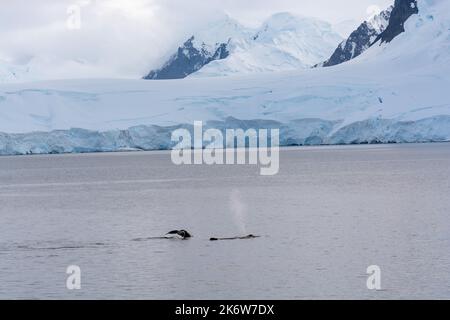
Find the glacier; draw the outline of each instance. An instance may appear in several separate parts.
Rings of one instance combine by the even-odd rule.
[[[389,43],[375,44],[355,59],[333,67],[220,77],[158,81],[103,79],[51,81],[0,85],[0,155],[20,154],[170,149],[170,131],[182,127],[192,130],[193,121],[202,120],[207,126],[218,128],[280,128],[280,145],[304,145],[371,143],[392,143],[450,141],[450,35],[450,1],[418,0],[419,14],[410,17],[404,26],[406,31]]]
[[[422,142],[450,142],[450,115],[446,116],[437,116],[415,121],[401,121],[381,119],[371,119],[363,121],[359,121],[338,129],[341,123],[337,121],[329,121],[318,119],[305,119],[282,123],[276,121],[260,120],[241,120],[229,117],[223,121],[208,121],[204,127],[204,131],[210,128],[219,129],[225,137],[226,129],[280,129],[280,146],[301,146],[347,144],[413,143]],[[174,130],[182,128],[189,130],[193,138],[194,134],[193,125],[182,125],[163,127],[154,125],[150,126],[141,125],[122,130],[97,131],[82,129],[56,130],[49,132],[36,132],[21,134],[10,134],[0,133],[0,155],[50,154],[96,152],[133,151],[141,150],[147,151],[172,149],[175,145],[171,140],[171,135]]]

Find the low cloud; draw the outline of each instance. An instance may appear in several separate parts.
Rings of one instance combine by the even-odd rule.
[[[73,77],[138,77],[144,75],[149,69],[158,65],[169,51],[197,29],[212,20],[222,12],[226,12],[246,25],[256,25],[271,14],[281,11],[287,11],[307,16],[314,16],[335,23],[343,21],[359,21],[365,18],[369,6],[387,7],[394,0],[344,0],[340,1],[328,0],[246,0],[92,0],[39,0],[35,1],[23,0],[2,1],[0,13],[0,59],[9,63],[33,66],[48,77],[62,78],[69,74]],[[75,5],[80,9],[80,29],[68,29],[67,22],[73,12],[68,12],[68,8]]]

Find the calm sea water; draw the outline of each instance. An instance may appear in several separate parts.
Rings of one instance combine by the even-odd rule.
[[[359,146],[296,148],[282,150],[279,175],[260,177],[258,168],[253,166],[174,166],[167,152],[0,157],[0,298],[43,298],[220,299],[401,298],[450,298],[450,144],[425,144],[417,145]],[[165,240],[131,241],[136,238],[159,236],[170,230],[181,228],[191,231],[195,237],[187,241]],[[66,267],[77,264],[81,269],[81,290],[66,290]],[[377,264],[381,269],[381,291],[368,291],[366,268]],[[263,236],[253,240],[210,242],[209,237],[244,235],[249,233]]]

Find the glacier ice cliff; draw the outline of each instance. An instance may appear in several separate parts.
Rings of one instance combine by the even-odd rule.
[[[441,115],[415,121],[400,121],[385,119],[371,119],[357,122],[341,127],[342,121],[330,121],[318,119],[306,119],[291,121],[287,123],[265,120],[241,120],[230,117],[223,121],[207,121],[203,129],[214,128],[221,130],[225,136],[225,129],[280,129],[280,146],[322,145],[335,144],[358,144],[428,142],[439,142],[450,141],[450,115]],[[165,150],[170,149],[175,145],[171,140],[171,132],[179,128],[184,128],[190,131],[193,137],[193,125],[186,124],[166,127],[152,125],[147,127],[143,125],[131,127],[125,130],[111,130],[102,132],[82,129],[58,130],[47,132],[36,132],[21,134],[12,134],[0,133],[0,155],[10,155],[93,152],[103,152],[133,150]]]

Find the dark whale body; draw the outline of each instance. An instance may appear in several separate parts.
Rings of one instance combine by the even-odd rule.
[[[184,230],[172,230],[165,235],[161,237],[157,237],[139,238],[131,240],[133,241],[142,241],[160,239],[171,239],[176,238],[184,240],[191,238],[192,236],[188,231]],[[256,236],[252,234],[245,236],[228,237],[220,238],[216,237],[212,237],[208,240],[213,241],[234,240],[243,240],[259,238],[261,236]]]
[[[231,240],[241,240],[252,239],[259,238],[259,236],[256,236],[252,234],[249,234],[251,235],[237,237],[221,238],[216,238],[214,237],[210,238],[210,241],[214,241]]]

